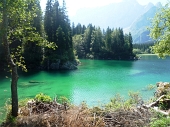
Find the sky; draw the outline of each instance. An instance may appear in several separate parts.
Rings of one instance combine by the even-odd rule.
[[[106,5],[113,3],[120,2],[123,0],[65,0],[67,8],[68,14],[70,16],[74,16],[76,13],[80,8],[93,7],[99,7],[105,5]],[[156,2],[160,2],[164,5],[166,4],[168,0],[137,0],[138,2],[139,3],[143,5],[147,5],[150,1],[151,2],[154,4],[158,3]],[[42,10],[44,10],[46,5],[46,0],[40,0],[41,4]],[[62,3],[62,1],[64,0],[58,0],[61,5]]]

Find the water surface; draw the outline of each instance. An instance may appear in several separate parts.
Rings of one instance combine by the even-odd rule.
[[[18,75],[20,76],[18,84],[18,89],[19,99],[33,97],[38,93],[42,92],[51,96],[51,97],[58,96],[65,96],[71,100],[74,104],[79,105],[82,101],[86,101],[88,105],[97,105],[103,103],[107,103],[115,94],[119,93],[126,98],[129,91],[139,91],[144,99],[148,99],[152,96],[154,91],[150,91],[146,90],[146,86],[150,84],[155,84],[160,81],[165,81],[170,82],[170,68],[169,64],[170,62],[170,58],[162,60],[157,58],[157,56],[142,56],[142,59],[137,61],[125,61],[103,60],[80,60],[82,64],[80,65],[78,70],[70,71],[45,71],[35,72],[31,71],[27,73],[22,72]],[[10,78],[3,78],[6,76],[3,74],[1,74],[0,79],[0,107],[4,106],[6,99],[10,97]],[[29,83],[29,81],[39,81],[39,83]]]

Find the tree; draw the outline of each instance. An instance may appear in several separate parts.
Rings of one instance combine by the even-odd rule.
[[[44,20],[45,32],[46,32],[48,37],[48,41],[51,41],[55,43],[58,47],[55,51],[49,49],[45,49],[45,56],[48,63],[48,68],[50,69],[49,67],[52,63],[57,61],[60,60],[62,64],[67,61],[73,61],[74,59],[73,47],[72,40],[72,32],[69,20],[67,14],[65,0],[63,0],[63,4],[61,8],[59,5],[59,4],[58,0],[56,0],[53,2],[52,0],[48,0],[46,6],[45,16]]]
[[[86,56],[84,56],[88,58],[90,56],[92,49],[91,40],[92,42],[92,33],[94,29],[95,28],[91,25],[93,24],[89,24],[86,30],[85,30],[82,39],[83,37],[82,42],[82,43],[85,53]]]
[[[2,38],[0,34],[0,71],[4,71],[5,69],[4,70],[5,65],[5,61],[6,61],[4,57],[4,48],[2,44]],[[2,29],[1,26],[0,29]]]
[[[103,46],[102,32],[101,31],[100,27],[99,27],[94,30],[93,31],[91,37],[92,37],[91,40],[91,47],[92,49],[91,48],[92,54],[93,54],[95,58],[100,56],[101,50]]]
[[[105,34],[105,46],[108,52],[109,51],[111,50],[111,36],[112,30],[108,27]]]
[[[36,41],[38,40],[34,40],[30,41],[29,39],[29,41],[23,44],[22,43],[23,49],[24,49],[22,54],[23,54],[24,59],[25,57],[25,62],[27,69],[38,69],[36,68],[40,67],[41,63],[43,59],[43,53],[42,46],[39,46],[40,43],[43,43],[41,42]],[[41,36],[43,36],[42,19],[42,13],[40,5],[40,1],[38,0],[36,0],[35,3],[33,3],[29,5],[29,9],[33,11],[32,8],[35,7],[36,7],[36,10],[35,11],[36,17],[33,18],[33,23],[31,24],[35,29],[34,31],[38,33]]]
[[[78,57],[79,58],[85,58],[86,55],[85,54],[84,46],[82,42],[83,42],[82,39],[82,35],[74,35],[73,38],[73,47],[76,52],[76,54]]]
[[[155,41],[156,39],[156,42],[154,46],[152,48],[153,52],[159,55],[159,57],[165,57],[165,55],[170,55],[170,49],[169,51],[170,47],[170,2],[168,3],[158,11],[152,21],[152,26],[148,29],[150,29],[150,35]]]
[[[25,64],[24,59],[21,54],[22,54],[22,44],[23,44],[29,41],[34,41],[43,42],[37,45],[45,45],[49,47],[52,46],[52,43],[47,43],[47,41],[43,38],[35,31],[36,29],[31,25],[33,22],[34,17],[36,17],[35,13],[36,9],[37,8],[33,5],[31,11],[29,7],[31,3],[32,4],[35,5],[36,1],[37,0],[14,0],[16,1],[10,0],[3,0],[0,2],[0,6],[2,9],[2,13],[0,19],[0,27],[1,25],[0,34],[1,38],[2,36],[2,41],[4,50],[4,54],[6,58],[7,64],[9,65],[11,73],[11,88],[12,108],[12,113],[11,115],[15,117],[18,115],[18,95],[17,90],[18,74],[17,69],[18,67],[22,67],[22,69],[26,71],[26,67]],[[10,45],[14,45],[17,44],[17,47],[16,47]],[[14,47],[14,49],[11,48]]]

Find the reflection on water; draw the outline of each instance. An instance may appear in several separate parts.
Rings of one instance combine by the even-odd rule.
[[[70,71],[39,71],[41,72],[29,71],[28,73],[20,72],[19,74],[20,76],[18,84],[18,93],[20,99],[24,98],[33,97],[38,93],[42,92],[51,96],[51,97],[58,96],[65,96],[69,98],[75,104],[79,104],[83,101],[85,101],[90,105],[97,105],[100,103],[107,103],[115,94],[119,93],[126,98],[129,91],[138,91],[142,93],[143,98],[148,99],[148,97],[152,96],[154,91],[144,90],[148,84],[154,84],[160,81],[170,81],[169,75],[170,73],[170,68],[169,64],[170,62],[170,58],[164,59],[166,60],[159,59],[155,56],[142,56],[142,59],[137,61],[124,61],[102,60],[81,60],[82,64],[80,65],[78,70]],[[2,107],[6,99],[10,97],[10,80],[4,78],[5,76],[1,74],[0,79],[0,100],[1,98],[0,106]],[[36,82],[29,82],[34,81]]]

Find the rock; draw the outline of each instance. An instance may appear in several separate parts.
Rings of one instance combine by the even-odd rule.
[[[60,67],[60,60],[56,60],[56,62],[54,62],[50,65],[50,69],[53,70],[58,70]]]
[[[64,70],[73,70],[77,69],[77,66],[81,63],[77,60],[72,61],[68,61],[64,63],[63,64],[59,58],[57,61],[56,59],[56,62],[51,63],[49,67],[50,70],[61,70],[59,69]]]
[[[69,70],[76,70],[77,68],[76,64],[73,62],[68,61],[64,63],[60,68],[60,69]]]

